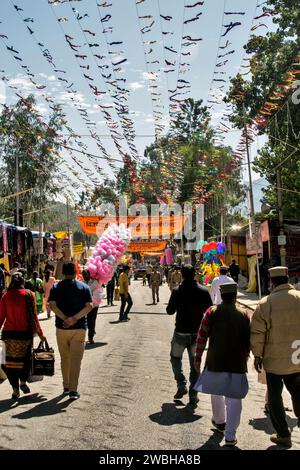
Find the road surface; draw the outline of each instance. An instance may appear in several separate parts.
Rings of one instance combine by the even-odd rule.
[[[176,403],[172,400],[176,389],[169,360],[170,342],[174,327],[174,317],[167,316],[165,311],[170,292],[165,284],[161,290],[161,303],[151,306],[152,298],[150,289],[137,280],[132,282],[130,290],[135,304],[128,323],[117,323],[119,304],[115,307],[100,307],[97,319],[95,345],[86,347],[82,368],[79,390],[82,396],[79,400],[71,402],[61,395],[62,389],[60,366],[55,337],[54,319],[46,320],[42,314],[42,326],[51,346],[56,349],[56,373],[54,377],[45,377],[43,381],[31,384],[31,395],[22,396],[17,404],[10,399],[11,390],[7,381],[0,385],[0,448],[5,449],[145,449],[175,450],[198,449],[224,449],[224,438],[212,430],[210,396],[200,395],[199,407],[193,412],[187,405],[187,397]],[[278,449],[269,440],[270,435],[274,432],[268,417],[263,413],[265,386],[258,383],[251,361],[249,368],[250,391],[243,403],[241,424],[238,430],[238,449]],[[300,431],[296,426],[296,419],[292,412],[288,412],[290,425],[293,429],[293,449],[300,449]],[[289,395],[284,392],[286,406],[292,407]],[[188,360],[186,356],[184,369],[188,372]]]

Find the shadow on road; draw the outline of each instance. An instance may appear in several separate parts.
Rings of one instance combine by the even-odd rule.
[[[196,449],[197,451],[200,450],[222,450],[223,448],[220,444],[222,441],[224,436],[221,433],[214,431],[213,435],[209,437],[209,438],[203,445]]]
[[[109,343],[105,342],[94,342],[96,343],[92,344],[87,343],[85,347],[86,350],[89,350],[104,346],[105,346]]]
[[[271,422],[270,418],[266,417],[262,418],[254,418],[250,420],[249,419],[249,424],[255,429],[260,431],[264,431],[265,433],[270,435],[275,433],[273,432],[275,432]],[[287,420],[288,426],[291,429],[297,427],[297,420],[298,419],[287,416]]]
[[[37,393],[34,394],[26,395],[20,397],[18,401],[13,400],[11,399],[1,400],[0,403],[0,413],[2,413],[10,409],[16,408],[20,405],[31,404],[39,403],[43,402],[47,400],[47,398],[42,396]]]
[[[279,445],[273,444],[266,448],[266,450],[277,451],[281,451],[286,450],[284,451],[290,450],[289,448],[285,448],[285,447]]]
[[[181,424],[193,422],[198,420],[203,417],[193,414],[193,410],[187,406],[183,408],[177,408],[175,403],[164,403],[162,406],[162,410],[149,416],[152,421],[157,423],[163,426],[170,426],[176,424]]]
[[[235,446],[229,447],[225,445],[221,445],[222,440],[224,439],[224,435],[214,429],[212,429],[213,433],[205,443],[197,449],[196,448],[197,451],[202,450],[221,450],[225,451],[232,450],[241,450],[237,445]]]
[[[156,315],[154,316],[160,315],[167,316],[167,313],[161,312],[152,312],[154,311],[148,312],[131,312],[131,310],[129,316],[142,315]],[[104,315],[115,314],[119,314],[119,311],[115,311],[117,312],[111,312],[103,314]],[[110,322],[111,324],[118,323],[120,322],[118,321],[113,321],[115,322]]]
[[[61,403],[58,403],[65,397],[62,394],[49,401],[43,397],[39,397],[43,399],[43,403],[39,403],[38,405],[31,409],[15,415],[11,418],[20,419],[28,419],[36,417],[55,415],[67,411],[65,410],[73,401],[68,399]]]

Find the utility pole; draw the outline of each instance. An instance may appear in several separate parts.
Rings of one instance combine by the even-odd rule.
[[[220,222],[221,226],[221,242],[225,241],[224,240],[224,213],[222,208],[221,211],[221,216],[220,214],[221,220]]]
[[[38,261],[38,266],[37,270],[38,272],[38,276],[40,276],[40,269],[41,257],[43,253],[43,236],[44,226],[42,218],[42,186],[44,185],[40,184],[40,192],[39,211],[39,242]]]
[[[277,193],[278,213],[279,225],[280,235],[283,239],[283,242],[285,239],[284,233],[283,212],[283,208],[282,187],[282,178],[281,171],[279,168],[277,171]],[[279,241],[280,245],[280,254],[281,264],[282,266],[286,266],[286,251],[285,247],[286,243],[280,243]]]
[[[250,153],[248,137],[248,132],[246,120],[246,112],[244,104],[243,106],[245,122],[244,129],[246,147],[248,172],[249,182],[249,198],[250,212],[249,216],[250,220],[250,227],[251,229],[250,238],[254,238],[255,243],[256,255],[256,267],[257,275],[258,291],[259,299],[261,299],[261,291],[260,274],[259,269],[258,246],[258,237],[255,219],[254,203],[253,194],[252,177],[251,168]]]
[[[16,225],[19,226],[20,224],[20,198],[19,194],[20,190],[19,173],[19,155],[17,150],[16,154],[15,163],[15,180],[16,194],[17,192],[16,199]]]
[[[69,203],[69,199],[68,197],[66,198],[67,204],[67,228],[68,238],[70,241],[70,218]]]
[[[67,213],[67,225],[66,223],[67,229],[68,239],[69,245],[66,251],[68,254],[66,257],[66,261],[70,261],[72,256],[71,238],[70,235],[70,214],[69,199],[67,195],[66,199]]]

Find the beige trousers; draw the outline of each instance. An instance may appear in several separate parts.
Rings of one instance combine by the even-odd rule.
[[[75,392],[77,391],[82,359],[83,357],[85,346],[85,340],[86,330],[82,329],[60,329],[56,328],[56,334],[58,347],[61,358],[61,367],[63,379],[63,387]]]

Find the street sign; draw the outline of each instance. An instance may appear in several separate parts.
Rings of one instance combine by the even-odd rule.
[[[286,236],[284,235],[279,235],[277,239],[278,241],[278,245],[286,245]]]

